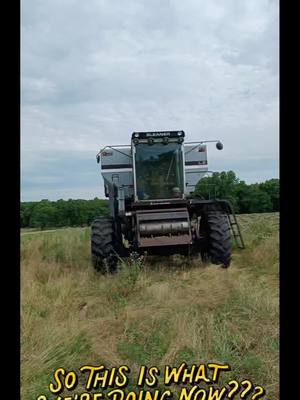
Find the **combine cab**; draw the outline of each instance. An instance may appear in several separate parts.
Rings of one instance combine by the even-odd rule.
[[[213,199],[204,199],[193,195],[197,182],[208,173],[206,142],[216,142],[217,149],[221,150],[224,146],[218,141],[194,142],[184,142],[185,136],[184,131],[164,131],[162,132],[133,132],[130,145],[116,146],[107,146],[98,153],[96,161],[101,162],[101,172],[104,180],[105,194],[109,199],[110,218],[96,218],[92,224],[92,238],[91,248],[94,267],[102,272],[115,272],[119,257],[127,257],[133,252],[138,254],[161,255],[179,254],[192,255],[201,254],[202,260],[226,267],[230,266],[231,256],[232,234],[239,248],[244,248],[244,243],[231,205],[227,200]]]

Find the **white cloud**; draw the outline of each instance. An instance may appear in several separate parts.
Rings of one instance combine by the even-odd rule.
[[[107,144],[128,143],[133,130],[184,129],[189,140],[218,138],[224,141],[224,151],[217,153],[211,148],[210,160],[224,170],[231,169],[230,159],[242,174],[241,179],[260,180],[260,170],[256,170],[257,176],[253,176],[253,164],[249,160],[273,159],[273,167],[261,175],[271,178],[278,175],[278,3],[265,0],[244,2],[211,0],[128,1],[93,0],[88,2],[48,0],[40,1],[26,0],[22,5],[22,124],[21,129],[22,171],[25,178],[22,191],[28,198],[32,183],[54,178],[65,153],[72,155],[73,163],[83,158],[92,160],[99,149]],[[94,182],[96,166],[91,166],[91,178],[85,175],[86,183],[80,182],[81,187],[71,186],[66,175],[64,186],[66,193],[88,193]],[[49,167],[51,157],[59,161]],[[49,195],[56,191],[49,186]],[[40,197],[36,188],[33,196]]]

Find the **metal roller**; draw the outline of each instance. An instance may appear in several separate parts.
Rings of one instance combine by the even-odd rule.
[[[139,226],[141,236],[144,236],[158,234],[172,234],[185,233],[189,231],[189,222],[187,221],[170,221],[172,222],[166,221],[167,222],[159,221],[161,222],[157,222],[141,223]]]

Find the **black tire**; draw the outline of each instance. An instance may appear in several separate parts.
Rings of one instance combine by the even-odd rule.
[[[113,273],[117,271],[118,257],[115,246],[117,241],[116,236],[114,230],[114,220],[108,217],[106,218],[97,218],[92,222],[91,229],[91,244],[92,262],[95,269],[103,273]]]
[[[207,237],[207,246],[203,252],[203,256],[205,260],[217,265],[220,265],[224,268],[229,268],[231,261],[231,252],[232,248],[230,226],[227,214],[224,214],[215,212],[211,212],[204,216],[204,225]]]

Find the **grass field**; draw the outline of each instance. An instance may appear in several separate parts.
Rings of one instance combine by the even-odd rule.
[[[141,365],[178,365],[185,360],[189,365],[215,361],[230,364],[233,370],[221,376],[220,386],[232,379],[241,380],[249,378],[256,384],[262,385],[267,391],[267,399],[278,400],[279,361],[279,273],[278,269],[279,249],[279,213],[242,215],[239,219],[247,248],[243,250],[234,249],[232,265],[226,270],[213,265],[203,266],[200,260],[190,260],[180,257],[147,259],[133,262],[129,260],[121,264],[119,273],[112,276],[103,276],[95,273],[90,263],[90,232],[88,227],[22,236],[21,245],[21,380],[22,400],[36,399],[39,394],[44,393],[51,399],[47,386],[53,379],[53,372],[59,367],[76,370],[84,364],[116,366],[126,363],[135,374]]]

